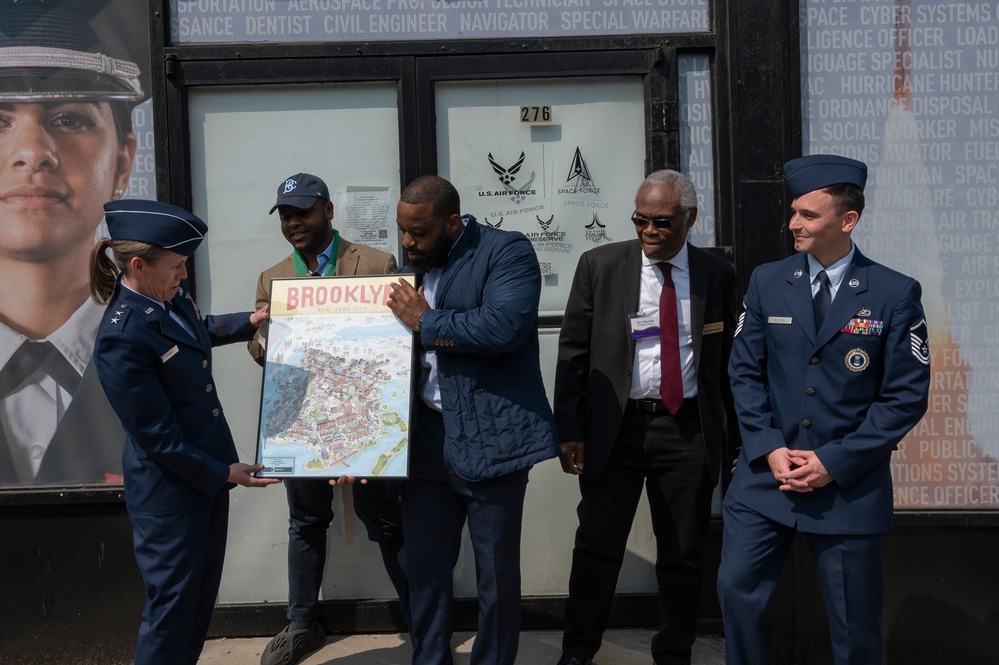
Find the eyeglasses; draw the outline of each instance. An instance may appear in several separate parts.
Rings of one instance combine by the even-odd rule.
[[[643,229],[650,223],[657,229],[669,229],[676,218],[653,218],[651,219],[635,213],[631,216],[631,220],[637,229]]]

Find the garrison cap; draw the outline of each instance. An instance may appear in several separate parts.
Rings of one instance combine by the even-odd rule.
[[[784,166],[785,178],[788,191],[793,199],[809,192],[839,184],[853,184],[863,190],[866,184],[868,173],[867,165],[857,160],[830,154],[820,154],[801,157],[788,161]]]
[[[0,4],[0,102],[37,102],[69,99],[138,102],[146,98],[142,89],[139,67],[133,62],[121,40],[100,26],[91,24],[87,16],[62,7],[29,2]]]
[[[103,206],[111,240],[128,240],[144,242],[187,256],[192,256],[207,232],[207,224],[195,215],[181,208],[163,202],[135,199],[124,199],[107,203]]]
[[[279,205],[289,205],[296,208],[303,209],[311,208],[317,200],[330,200],[328,187],[322,179],[314,175],[306,173],[298,173],[284,180],[277,188],[277,199],[269,214],[273,213]]]

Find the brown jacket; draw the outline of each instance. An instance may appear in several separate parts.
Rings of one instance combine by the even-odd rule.
[[[337,248],[336,267],[335,275],[367,275],[392,274],[396,272],[397,266],[395,257],[388,253],[359,244],[352,243],[341,237]],[[256,310],[270,302],[270,279],[296,277],[293,256],[290,255],[283,260],[260,274],[256,292]],[[267,325],[263,324],[257,330],[253,338],[247,345],[251,357],[260,365],[264,365],[266,354],[266,345]]]

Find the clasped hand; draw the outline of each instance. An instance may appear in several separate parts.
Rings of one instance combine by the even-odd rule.
[[[780,490],[804,493],[811,492],[832,482],[833,478],[814,451],[800,450],[792,450],[785,447],[774,450],[767,455],[767,460],[771,468],[774,478],[778,481]]]

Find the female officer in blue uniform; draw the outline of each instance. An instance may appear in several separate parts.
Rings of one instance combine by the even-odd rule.
[[[109,303],[96,338],[94,358],[101,384],[126,433],[122,458],[127,508],[132,522],[135,556],[148,591],[137,641],[135,663],[139,665],[196,663],[202,649],[220,583],[225,550],[228,514],[228,492],[234,485],[263,486],[279,481],[253,477],[262,466],[241,464],[211,374],[211,346],[251,339],[255,328],[268,317],[266,307],[256,312],[201,317],[187,288],[185,263],[203,239],[207,225],[184,209],[153,201],[121,200],[104,205],[110,236],[95,246],[90,258],[91,292],[97,303]]]

